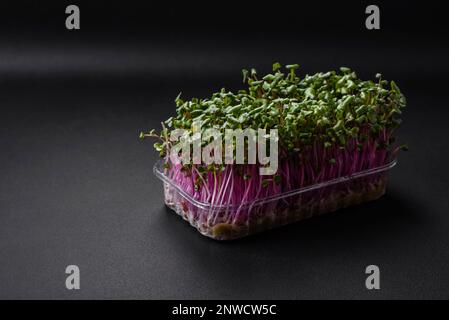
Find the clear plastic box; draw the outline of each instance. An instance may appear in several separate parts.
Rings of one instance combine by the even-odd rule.
[[[159,160],[154,166],[153,170],[155,174],[163,183],[165,199],[165,204],[186,220],[202,234],[217,240],[232,240],[269,229],[298,221],[350,206],[377,199],[385,193],[387,181],[387,172],[396,165],[396,159],[382,166],[358,172],[349,176],[344,176],[339,178],[305,187],[248,203],[243,203],[238,206],[214,206],[210,204],[198,201],[177,186],[167,175],[163,165],[163,160]],[[240,216],[245,219],[235,219]]]

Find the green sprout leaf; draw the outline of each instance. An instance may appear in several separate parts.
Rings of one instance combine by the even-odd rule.
[[[341,67],[339,71],[330,71],[313,74],[299,75],[299,64],[289,64],[285,66],[286,73],[282,72],[280,62],[272,63],[272,73],[259,76],[254,68],[242,69],[244,87],[232,93],[223,88],[206,98],[183,100],[180,92],[175,100],[177,112],[162,123],[162,130],[141,131],[138,137],[143,140],[150,137],[158,140],[153,147],[164,157],[172,146],[169,137],[173,130],[183,129],[190,133],[198,128],[195,124],[197,120],[201,121],[201,130],[214,127],[224,135],[226,129],[244,129],[248,128],[269,130],[276,129],[279,135],[279,157],[295,156],[298,163],[311,166],[308,170],[318,175],[349,171],[355,165],[341,170],[342,162],[339,152],[357,152],[357,158],[376,156],[379,148],[386,152],[385,159],[389,159],[399,150],[407,150],[406,146],[398,146],[390,141],[395,130],[401,122],[401,113],[406,104],[406,99],[395,82],[384,79],[380,73],[376,74],[376,80],[361,80],[349,67]],[[206,172],[225,173],[225,165],[208,167],[200,165],[195,165],[200,175],[206,176]],[[257,180],[265,187],[280,183],[287,176],[283,174]],[[252,174],[243,174],[248,170],[241,170],[240,175],[246,181],[259,178]],[[339,170],[319,170],[330,164],[335,165]],[[193,170],[186,165],[182,170],[187,174]],[[203,148],[208,141],[200,141]],[[311,154],[311,150],[316,150],[316,154]],[[245,143],[245,155],[248,147]],[[375,163],[370,160],[365,163]]]
[[[274,64],[273,62],[272,68],[273,72],[275,72],[281,69],[281,64],[279,62],[275,62]]]

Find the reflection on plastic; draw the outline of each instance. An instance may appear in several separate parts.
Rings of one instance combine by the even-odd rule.
[[[396,160],[382,166],[358,172],[349,176],[342,177],[250,202],[241,204],[237,206],[228,206],[224,205],[218,206],[196,200],[180,188],[167,176],[166,171],[163,167],[163,161],[159,160],[153,168],[154,174],[163,181],[165,204],[186,220],[200,232],[204,235],[219,240],[231,240],[315,216],[379,198],[385,193],[388,170],[396,165]]]

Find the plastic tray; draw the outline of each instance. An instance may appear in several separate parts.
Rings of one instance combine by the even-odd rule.
[[[231,240],[304,219],[350,206],[377,199],[385,193],[388,170],[396,165],[396,159],[385,165],[328,181],[312,185],[248,203],[244,203],[238,206],[214,206],[210,204],[198,201],[177,186],[166,174],[162,159],[154,165],[153,172],[163,183],[165,200],[165,204],[186,220],[200,232],[204,235],[217,240]],[[236,215],[244,216],[245,220],[235,219]]]

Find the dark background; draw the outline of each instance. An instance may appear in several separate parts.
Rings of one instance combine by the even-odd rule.
[[[448,97],[449,52],[447,14],[442,2],[373,1],[381,10],[381,30],[368,31],[365,27],[365,1],[326,2],[280,1],[220,1],[178,3],[172,0],[160,3],[129,1],[118,3],[103,1],[49,2],[4,1],[0,5],[0,298],[65,299],[95,298],[204,299],[362,299],[449,298],[449,250]],[[379,200],[233,242],[221,243],[203,237],[164,206],[161,184],[152,174],[152,166],[158,157],[150,144],[138,141],[138,131],[155,127],[175,111],[174,99],[180,90],[187,97],[205,97],[224,86],[233,90],[242,87],[240,69],[255,67],[262,73],[269,72],[274,61],[300,64],[302,74],[331,70],[343,65],[353,68],[364,79],[373,78],[378,71],[399,84],[408,101],[399,138],[410,145],[410,152],[400,154],[399,163],[392,171],[387,195]],[[81,291],[70,291],[65,288],[65,267],[70,264],[79,265],[81,272]],[[81,12],[81,30],[65,30],[65,7],[71,3],[79,5]],[[365,266],[377,264],[381,271],[381,291],[365,290]]]

